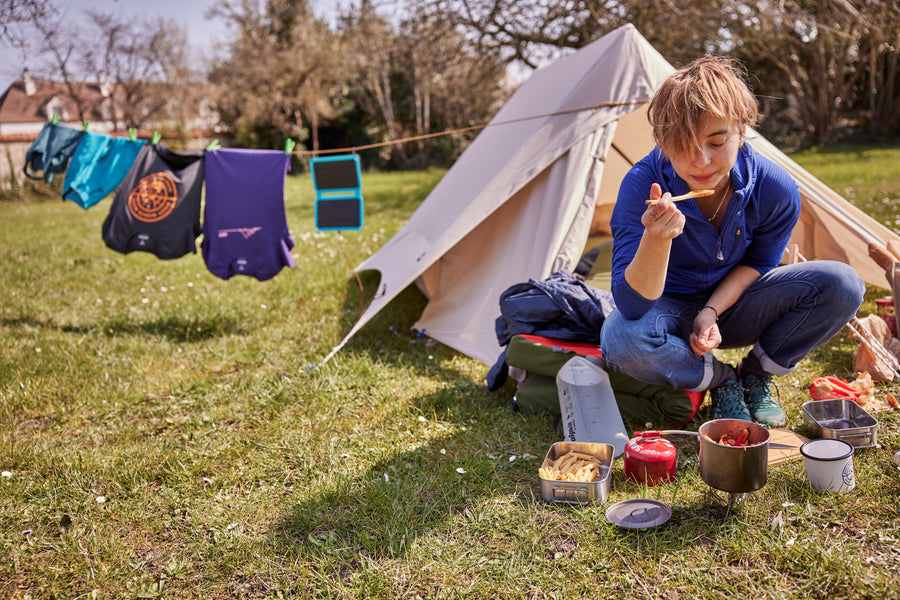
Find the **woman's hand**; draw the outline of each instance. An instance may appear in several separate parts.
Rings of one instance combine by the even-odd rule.
[[[707,353],[718,347],[722,341],[722,337],[717,324],[717,317],[714,311],[709,309],[705,310],[701,309],[693,321],[693,331],[689,338],[690,347],[695,354],[699,356]]]
[[[685,221],[684,216],[671,200],[671,193],[662,194],[660,185],[653,182],[650,192],[650,200],[661,200],[657,203],[648,205],[641,219],[642,224],[648,234],[661,239],[673,239],[682,233]]]

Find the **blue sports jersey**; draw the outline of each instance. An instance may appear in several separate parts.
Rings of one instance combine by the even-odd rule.
[[[115,138],[105,134],[86,132],[77,146],[67,170],[63,188],[63,199],[73,201],[84,209],[92,207],[109,194],[120,184],[130,169],[146,141],[126,138]]]
[[[62,125],[46,122],[38,136],[26,152],[25,164],[23,169],[26,176],[36,180],[42,179],[47,182],[52,182],[54,174],[64,172],[85,131]],[[39,171],[43,171],[42,176],[35,173]]]

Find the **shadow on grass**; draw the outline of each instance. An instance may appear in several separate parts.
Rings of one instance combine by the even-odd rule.
[[[407,451],[402,451],[374,464],[361,475],[337,483],[323,495],[296,504],[276,520],[274,541],[278,552],[288,555],[299,552],[325,555],[350,571],[363,570],[368,559],[403,557],[417,540],[435,531],[445,531],[447,536],[464,538],[447,544],[448,552],[459,552],[458,544],[475,543],[482,538],[495,545],[498,536],[525,552],[548,558],[598,537],[628,551],[652,551],[659,554],[682,550],[700,540],[714,547],[721,538],[728,539],[765,503],[746,493],[729,511],[727,494],[713,490],[698,480],[695,449],[693,465],[683,466],[678,474],[686,489],[682,499],[676,491],[672,517],[664,527],[640,531],[623,530],[606,521],[604,514],[612,499],[599,507],[544,503],[537,471],[550,445],[555,441],[548,419],[512,417],[505,408],[468,406],[466,400],[452,400],[453,390],[420,398],[417,403],[424,414],[454,412],[464,427],[457,433]],[[654,497],[656,491],[623,480],[621,461],[616,460],[611,490],[618,497]],[[500,504],[534,521],[505,526],[500,534],[495,529]],[[670,488],[664,488],[666,496],[673,494]]]
[[[341,482],[323,496],[296,505],[283,515],[276,527],[285,552],[296,551],[297,544],[339,553],[341,561],[356,561],[360,552],[376,558],[402,555],[417,537],[428,531],[445,526],[454,519],[477,519],[478,507],[487,498],[513,495],[516,502],[532,504],[537,500],[530,491],[513,483],[522,477],[518,466],[507,460],[506,450],[497,446],[497,431],[494,426],[502,409],[494,408],[477,419],[467,419],[471,414],[462,415],[466,425],[461,432],[394,455],[376,463],[359,477]],[[446,404],[442,393],[420,399],[423,404]],[[451,410],[467,413],[471,410],[456,403]],[[488,449],[479,454],[472,453],[472,447]]]
[[[121,322],[104,324],[104,333],[113,336],[125,335],[163,337],[172,342],[197,342],[228,335],[244,335],[248,333],[243,327],[232,319],[218,317],[214,319],[195,320],[178,317],[169,317],[155,321],[138,323]]]
[[[242,326],[231,319],[220,318],[201,320],[173,317],[166,318],[155,321],[138,323],[124,322],[103,323],[93,326],[58,325],[48,321],[25,317],[0,319],[0,325],[11,328],[29,327],[36,328],[51,328],[62,332],[83,335],[95,332],[100,332],[110,337],[129,336],[163,337],[173,342],[198,342],[226,335],[244,335],[248,333]]]
[[[454,350],[426,337],[423,332],[418,332],[412,328],[427,305],[427,300],[420,290],[413,284],[402,291],[369,320],[348,342],[342,351],[368,355],[372,361],[394,366],[418,361],[433,374],[436,361],[426,361],[428,353],[442,352],[453,354]],[[344,293],[343,314],[347,315],[341,325],[344,331],[348,331],[354,326],[365,307],[369,306],[380,284],[381,274],[377,271],[365,271],[360,274],[361,290],[355,276],[349,279]]]

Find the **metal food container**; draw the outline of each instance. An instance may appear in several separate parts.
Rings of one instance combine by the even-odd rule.
[[[552,444],[540,468],[547,468],[549,464],[570,451],[576,451],[591,455],[597,458],[600,464],[600,476],[596,481],[590,482],[561,481],[540,477],[542,499],[547,502],[574,504],[603,504],[607,499],[611,484],[612,464],[615,449],[611,444],[600,443],[563,441]]]
[[[846,441],[855,447],[871,447],[877,444],[877,420],[855,402],[845,399],[827,399],[806,402],[802,405],[804,420],[822,437]]]

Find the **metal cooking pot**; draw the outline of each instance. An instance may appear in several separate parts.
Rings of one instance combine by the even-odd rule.
[[[769,432],[766,428],[755,423],[736,419],[719,419],[709,421],[700,426],[699,461],[699,469],[701,477],[708,485],[718,490],[733,493],[752,492],[764,486],[767,480]],[[736,439],[745,428],[749,428],[749,446],[731,446],[719,444],[718,440],[726,434]]]

